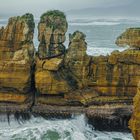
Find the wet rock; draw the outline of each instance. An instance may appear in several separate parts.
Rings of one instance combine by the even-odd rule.
[[[112,105],[96,106],[90,106],[87,110],[86,114],[88,118],[89,123],[93,125],[96,130],[105,131],[121,131],[119,132],[125,131],[129,131],[128,126],[128,122],[130,118],[132,111],[132,105],[116,104]]]

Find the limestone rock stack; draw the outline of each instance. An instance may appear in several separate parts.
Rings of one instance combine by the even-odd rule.
[[[57,56],[63,54],[64,54],[65,50],[65,46],[63,44],[65,40],[65,34],[67,30],[68,26],[66,18],[63,12],[56,10],[52,11],[49,11],[41,15],[40,20],[38,27],[38,31],[39,35],[38,34],[38,39],[40,42],[38,52],[39,52],[39,56],[40,58],[44,58],[48,57],[48,58]]]
[[[23,102],[26,98],[25,94],[31,92],[31,85],[32,69],[34,62],[34,50],[33,37],[35,24],[34,22],[33,15],[31,14],[26,14],[20,17],[13,17],[9,19],[8,24],[5,28],[3,26],[0,30],[0,101],[17,102]]]
[[[85,36],[86,37],[84,33],[77,31],[76,31],[71,35],[70,33],[69,38],[69,43],[70,41],[69,45],[65,59],[65,67],[72,73],[73,77],[75,77],[76,80],[79,87],[80,88],[87,86],[87,82],[88,78],[90,61],[91,60],[89,56],[88,56],[86,52],[87,48],[87,44],[85,40]]]
[[[38,38],[40,42],[38,51],[38,55],[36,65],[36,70],[35,74],[36,86],[38,92],[42,94],[60,94],[65,93],[69,91],[69,85],[67,80],[66,79],[65,75],[68,75],[62,70],[63,68],[63,61],[65,53],[65,45],[64,47],[63,43],[65,40],[65,34],[67,30],[67,22],[64,13],[56,10],[52,11],[49,11],[45,13],[40,17],[40,21],[38,27],[38,31],[39,33]]]

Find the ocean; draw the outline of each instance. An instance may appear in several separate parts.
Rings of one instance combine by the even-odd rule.
[[[47,120],[41,117],[32,117],[29,121],[21,123],[16,122],[11,116],[11,119],[10,126],[7,122],[6,118],[3,116],[0,117],[0,140],[133,140],[131,133],[110,132],[100,131],[95,131],[93,127],[92,127],[88,124],[84,115],[76,115],[78,116],[74,116],[70,119],[49,119]],[[64,43],[67,48],[69,42],[68,38],[68,34],[73,32],[77,30],[81,31],[86,34],[87,50],[87,54],[97,56],[102,55],[107,55],[116,50],[122,51],[128,48],[127,46],[124,48],[119,47],[115,45],[115,41],[118,36],[127,28],[132,27],[139,27],[140,25],[140,19],[134,18],[106,18],[95,18],[89,17],[91,18],[68,18],[69,27],[66,35],[67,37],[66,42]],[[36,27],[34,39],[34,43],[37,50],[38,43],[37,38],[37,25]],[[7,23],[7,19],[0,19],[0,27],[6,25]],[[36,23],[38,22],[38,19],[35,19]]]

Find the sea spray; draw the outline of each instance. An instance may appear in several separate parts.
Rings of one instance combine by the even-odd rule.
[[[6,120],[1,122],[0,133],[0,139],[7,140],[18,140],[16,139],[25,140],[29,140],[33,139],[38,140],[133,140],[133,139],[130,133],[107,132],[96,131],[89,125],[87,123],[86,119],[84,115],[75,115],[77,116],[73,116],[73,118],[69,119],[45,119],[41,117],[37,117],[31,116],[31,119],[28,121],[23,122],[25,123],[17,123],[19,122],[15,121],[14,116],[11,116],[10,126],[9,124],[8,124]]]

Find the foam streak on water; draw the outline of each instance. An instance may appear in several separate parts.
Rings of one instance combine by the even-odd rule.
[[[87,123],[85,119],[84,115],[80,115],[73,118],[74,119],[56,120],[46,120],[40,117],[32,117],[32,119],[22,124],[20,124],[12,119],[10,126],[8,124],[6,121],[0,122],[0,139],[5,140],[133,140],[133,139],[130,133],[126,133],[110,132],[103,132],[92,130],[90,126]]]

